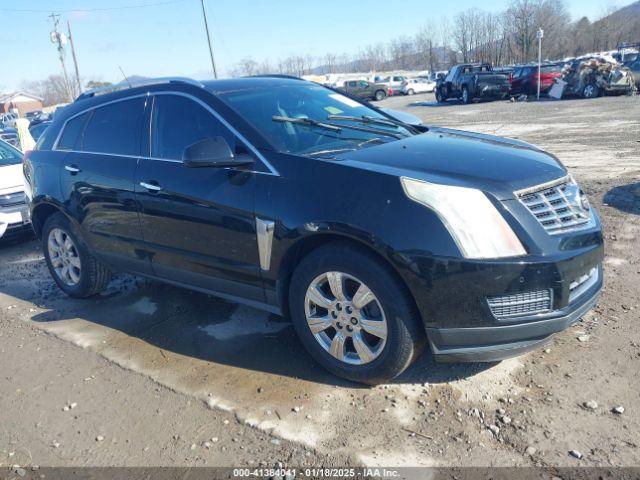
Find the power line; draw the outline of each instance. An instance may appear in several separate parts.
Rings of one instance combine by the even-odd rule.
[[[76,12],[81,13],[86,13],[102,11],[124,10],[169,5],[183,2],[186,0],[167,0],[167,1],[135,5],[131,5],[116,7],[108,7],[89,9],[70,9],[66,10],[54,9],[56,12],[65,13],[72,13]],[[0,11],[4,12],[27,13],[47,13],[51,11],[51,9],[46,10],[32,9],[14,9],[0,8]]]
[[[203,19],[204,19],[204,23],[209,50],[212,67],[214,78],[217,79],[217,71],[215,61],[211,39],[208,24],[204,0],[201,0]]]

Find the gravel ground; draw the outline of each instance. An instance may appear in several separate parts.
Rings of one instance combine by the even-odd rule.
[[[437,365],[426,355],[393,384],[370,388],[343,382],[324,372],[301,350],[289,321],[204,295],[124,275],[116,277],[105,294],[85,301],[67,299],[55,288],[44,266],[38,242],[29,240],[0,247],[0,465],[148,466],[237,465],[337,465],[354,464],[400,466],[640,466],[640,386],[636,380],[640,364],[640,335],[637,325],[640,315],[640,96],[532,103],[435,104],[431,94],[386,99],[381,106],[406,110],[433,124],[520,138],[543,147],[560,158],[581,183],[602,218],[606,235],[605,286],[597,308],[572,328],[554,337],[547,347],[515,359],[493,364]]]

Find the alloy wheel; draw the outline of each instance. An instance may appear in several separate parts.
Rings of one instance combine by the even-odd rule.
[[[63,230],[59,228],[55,228],[50,231],[48,238],[48,252],[50,261],[54,271],[59,279],[66,285],[71,287],[75,286],[80,282],[81,274],[81,262],[77,247],[69,235]]]
[[[388,327],[384,311],[377,297],[365,283],[353,276],[342,272],[332,271],[321,274],[312,281],[307,290],[305,297],[305,313],[308,326],[315,339],[323,349],[339,361],[354,365],[363,365],[375,360],[382,352],[387,341]]]

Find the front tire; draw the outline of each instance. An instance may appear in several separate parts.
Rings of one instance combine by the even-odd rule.
[[[425,345],[425,334],[412,298],[395,273],[383,262],[371,253],[349,245],[330,244],[313,252],[303,259],[293,274],[290,291],[290,309],[294,326],[303,345],[315,360],[332,373],[345,379],[368,384],[376,384],[388,382],[403,372],[419,354]]]
[[[444,103],[447,101],[447,97],[442,94],[441,89],[437,88],[435,91],[435,97],[437,102],[440,103]]]
[[[596,97],[600,96],[600,92],[598,87],[594,84],[587,84],[583,89],[582,93],[582,97],[586,99],[596,98]]]
[[[416,92],[412,89],[408,89],[410,90],[407,90],[407,95],[414,95],[415,93]]]
[[[97,259],[91,254],[76,229],[66,217],[59,212],[50,216],[45,222],[42,233],[43,250],[46,263],[52,277],[60,289],[70,296],[77,298],[85,298],[97,294],[107,286],[111,278],[111,272]]]
[[[462,88],[462,100],[464,104],[468,104],[472,103],[473,99],[473,98],[469,90],[466,86]]]
[[[385,99],[387,95],[383,90],[379,90],[375,92],[374,97],[376,101],[381,101]]]

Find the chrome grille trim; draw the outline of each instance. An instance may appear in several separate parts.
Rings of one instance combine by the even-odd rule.
[[[580,189],[574,180],[569,175],[559,179],[532,187],[514,192],[519,201],[525,206],[549,234],[558,234],[590,227],[594,225],[594,218],[589,209],[585,209],[582,204]]]
[[[594,267],[587,273],[581,276],[570,284],[570,290],[569,303],[572,303],[580,297],[592,287],[597,283],[600,277],[600,271],[599,267]]]
[[[552,310],[552,289],[546,289],[544,290],[526,292],[501,296],[487,297],[487,302],[492,313],[497,319],[503,319],[521,316],[528,316],[542,313],[546,313]]]

